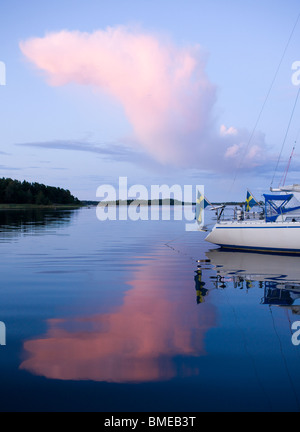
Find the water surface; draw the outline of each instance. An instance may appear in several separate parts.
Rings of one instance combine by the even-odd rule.
[[[298,411],[300,406],[300,347],[292,343],[292,323],[299,320],[300,271],[299,258],[220,251],[204,241],[205,233],[185,232],[185,221],[101,221],[97,220],[95,208],[67,211],[0,212],[0,320],[6,324],[8,345],[0,347],[1,386],[1,411],[60,411],[70,410],[111,412],[138,411],[156,412],[241,411]]]

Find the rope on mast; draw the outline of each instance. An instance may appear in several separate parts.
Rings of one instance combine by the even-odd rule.
[[[287,167],[280,183],[279,186],[280,188],[280,185],[285,186],[285,184],[288,172],[290,167],[291,161],[292,160],[295,149],[295,145],[292,150],[292,152],[288,162]]]
[[[249,147],[251,143],[258,125],[262,116],[265,107],[270,95],[273,88],[278,75],[280,69],[287,51],[293,36],[296,28],[300,19],[300,13],[299,13],[288,40],[277,68],[269,89],[266,96],[259,114],[249,139],[245,149],[243,158],[241,159],[239,164],[236,170],[235,174],[230,190],[232,189],[235,183],[237,178],[238,172],[240,170],[242,163],[242,161],[247,153]]]
[[[279,186],[280,188],[280,185],[285,186],[286,179],[290,168],[291,162],[293,158],[294,153],[295,151],[299,136],[300,136],[300,128],[299,130],[296,137],[292,151],[287,167],[285,173],[283,175],[281,182]]]
[[[296,98],[290,118],[289,122],[285,136],[281,149],[277,162],[273,176],[271,184],[271,188],[272,186],[274,181],[278,168],[281,158],[282,154],[287,138],[290,128],[291,124],[294,114],[296,108],[300,93],[300,87],[299,87]]]

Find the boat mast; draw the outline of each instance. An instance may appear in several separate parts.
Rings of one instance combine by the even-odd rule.
[[[291,156],[290,156],[286,170],[283,176],[283,181],[281,183],[282,187],[286,186],[285,185],[286,180],[288,172],[290,167],[291,161],[292,160],[295,149],[295,145],[292,150]]]
[[[274,172],[271,184],[271,190],[273,185],[273,184],[278,168],[281,158],[283,151],[288,135],[292,121],[296,108],[297,104],[300,94],[300,85],[297,93],[296,98],[292,111],[289,121],[285,136],[283,142],[281,149]]]

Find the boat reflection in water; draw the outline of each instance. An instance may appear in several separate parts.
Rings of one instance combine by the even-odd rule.
[[[300,297],[300,274],[299,257],[293,256],[228,251],[220,249],[215,249],[206,253],[207,258],[217,273],[214,283],[215,288],[227,288],[227,283],[231,283],[236,288],[245,289],[250,289],[254,284],[265,291],[261,303],[268,305],[275,305],[290,308],[294,314],[300,315],[300,303],[296,304]],[[204,287],[199,280],[195,290],[201,289],[201,296],[206,295]],[[201,264],[197,272],[198,279],[202,271]]]

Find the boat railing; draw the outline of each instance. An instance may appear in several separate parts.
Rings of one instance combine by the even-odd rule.
[[[244,221],[261,221],[263,220],[269,222],[300,222],[300,214],[299,210],[294,212],[288,213],[284,213],[276,214],[272,211],[267,211],[267,214],[264,208],[260,208],[259,210],[247,212],[241,207],[225,207],[216,212],[217,220],[219,222],[226,222],[231,221],[235,222]]]
[[[224,207],[217,215],[217,219],[219,222],[222,221],[248,221],[263,220],[265,219],[265,215],[263,210],[247,212],[242,208],[240,207]]]

